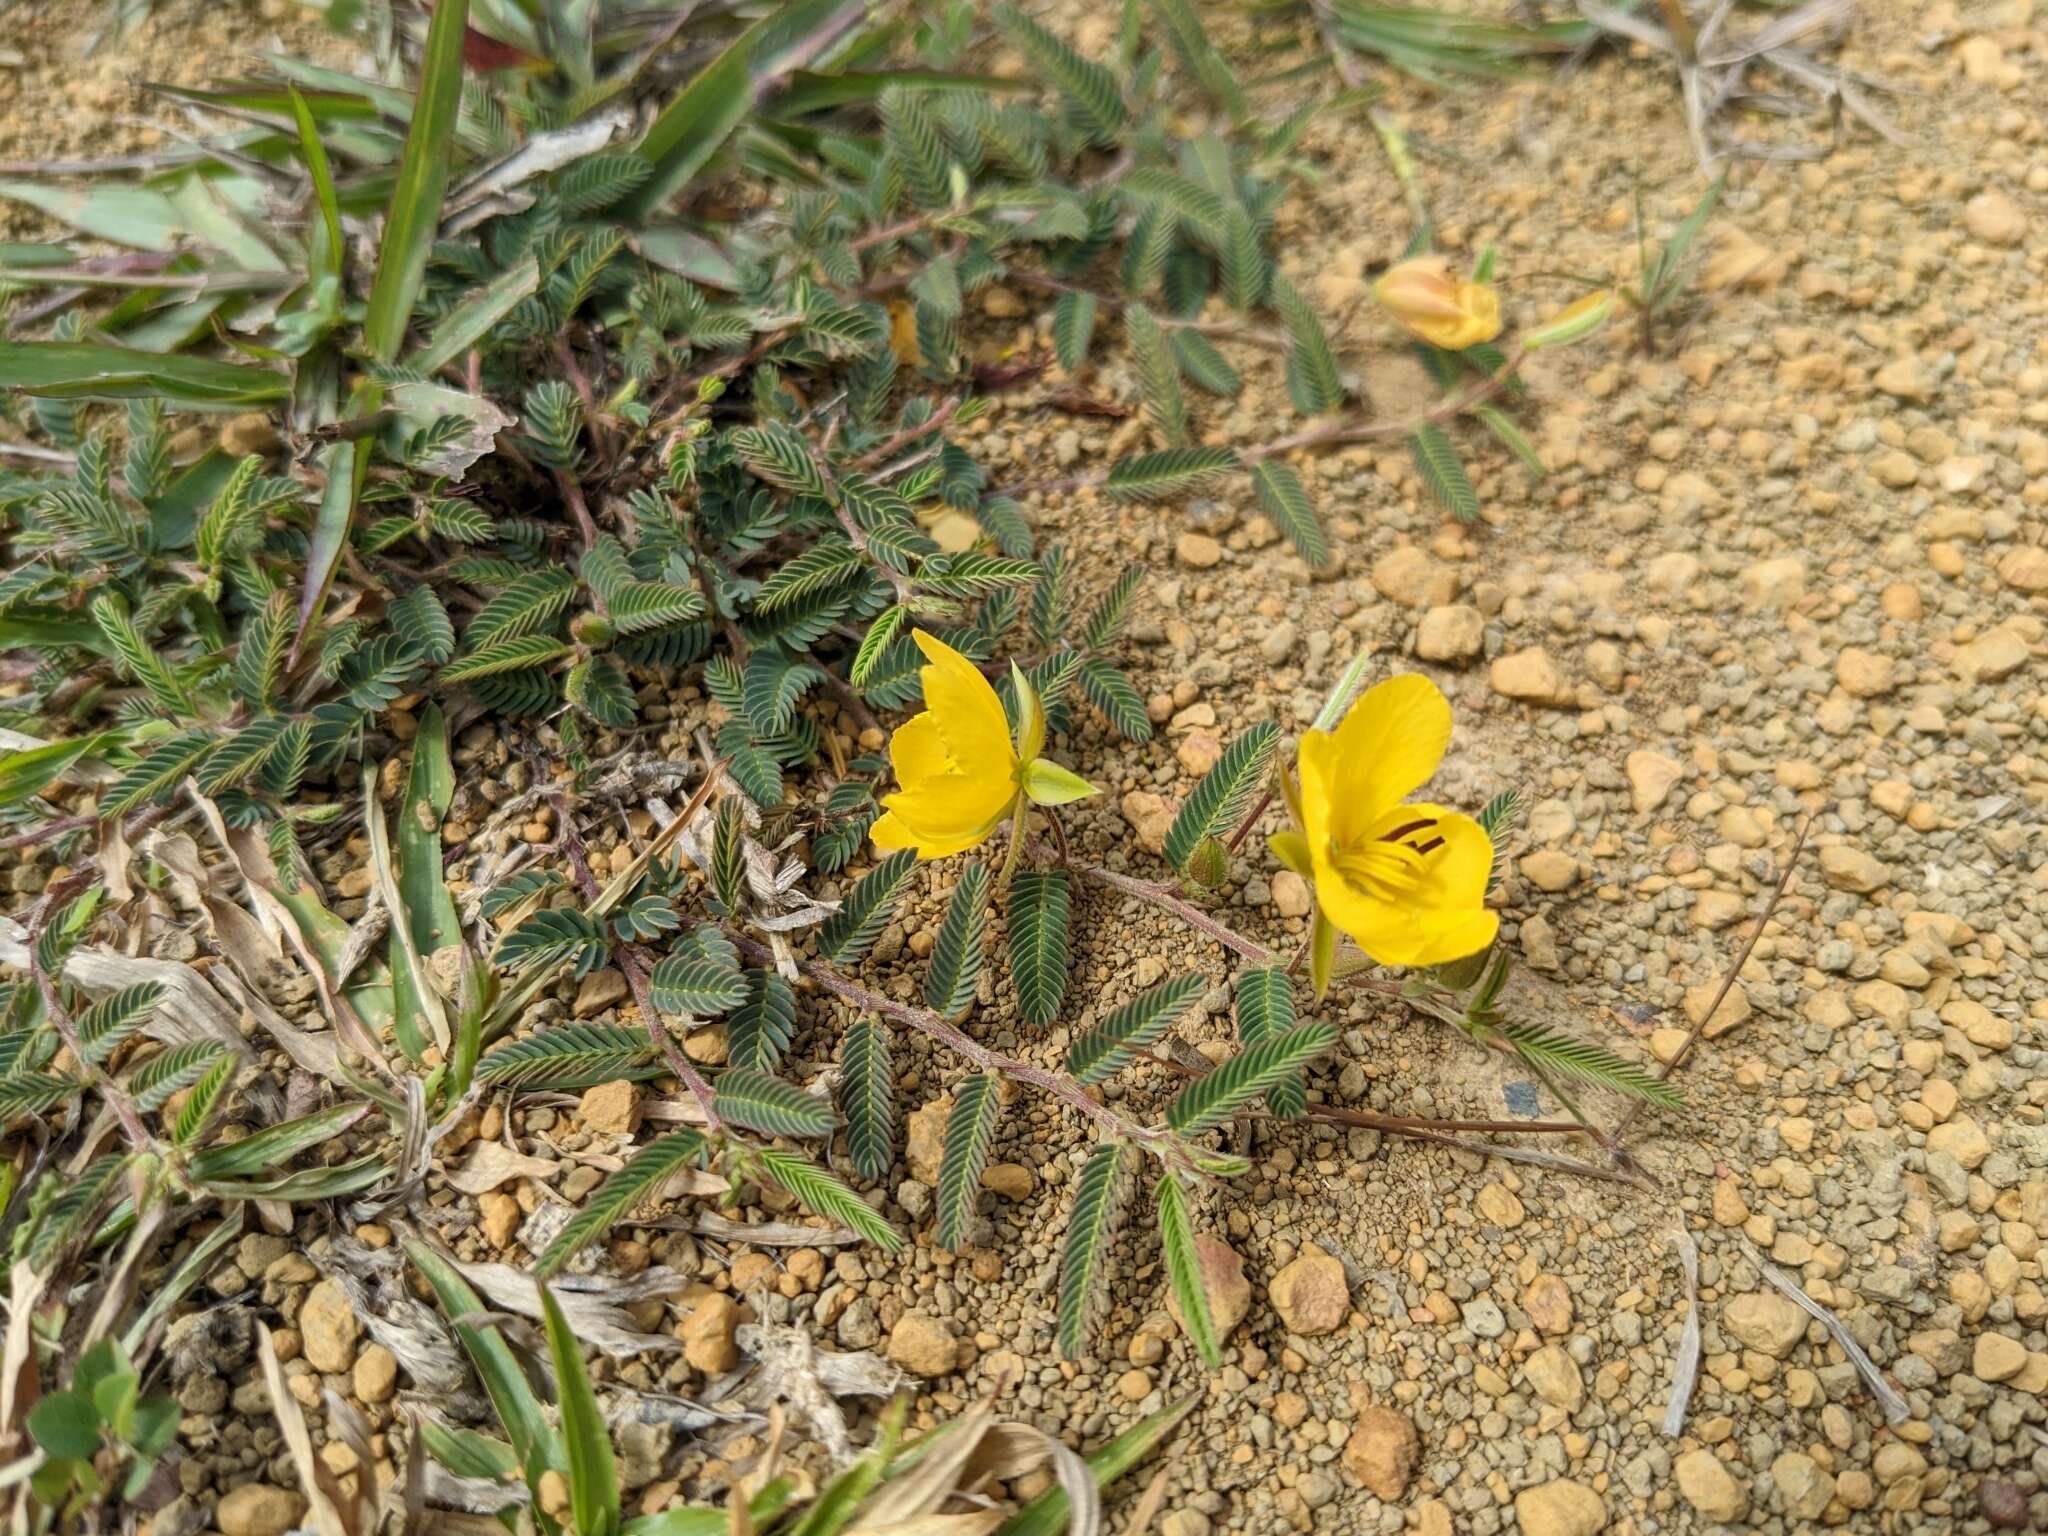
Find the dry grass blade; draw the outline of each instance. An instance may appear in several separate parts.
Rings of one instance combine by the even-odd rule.
[[[325,1463],[316,1456],[301,1406],[288,1388],[269,1328],[259,1320],[256,1325],[258,1354],[273,1413],[292,1460],[313,1521],[321,1536],[368,1536],[351,1525],[343,1510],[348,1502]]]
[[[249,1055],[249,1046],[238,1029],[239,1010],[221,997],[199,972],[186,965],[122,955],[100,946],[80,945],[67,959],[62,979],[94,995],[146,983],[160,985],[165,989],[144,1032],[168,1045],[202,1040],[228,1047],[239,1055]],[[0,963],[26,971],[30,958],[26,929],[11,918],[0,917]]]
[[[1713,123],[1732,103],[1754,95],[1747,76],[1754,67],[1772,69],[1812,94],[1813,102],[1786,103],[1786,110],[1806,115],[1847,111],[1893,145],[1906,142],[1898,128],[1870,102],[1853,77],[1795,45],[1819,32],[1842,29],[1856,10],[1856,0],[1814,0],[1776,17],[1745,37],[1723,39],[1724,24],[1732,10],[1727,0],[1721,0],[1695,36],[1680,0],[1669,0],[1665,26],[1628,11],[1579,0],[1578,13],[1602,33],[1637,43],[1668,59],[1679,75],[1688,128],[1702,170],[1709,175],[1724,156],[1769,160],[1817,159],[1829,151],[1826,144],[1762,143],[1715,136]]]
[[[1823,1325],[1854,1366],[1862,1380],[1881,1406],[1888,1424],[1897,1425],[1912,1417],[1911,1407],[1901,1394],[1885,1379],[1883,1373],[1834,1312],[1813,1299],[1790,1276],[1766,1259],[1746,1237],[1741,1237],[1743,1249],[1765,1280]]]
[[[674,1270],[656,1266],[627,1281],[608,1281],[577,1277],[561,1277],[554,1289],[555,1298],[582,1341],[616,1359],[628,1359],[640,1353],[672,1353],[681,1348],[680,1340],[669,1335],[640,1332],[624,1307],[635,1300],[680,1293],[687,1281]],[[447,1261],[493,1306],[538,1323],[544,1318],[538,1283],[531,1274],[511,1265],[495,1263],[471,1264],[451,1259]]]
[[[1699,1258],[1697,1247],[1689,1231],[1681,1224],[1671,1233],[1679,1251],[1687,1286],[1688,1306],[1674,1367],[1673,1388],[1661,1430],[1668,1439],[1682,1435],[1689,1400],[1695,1384],[1702,1349],[1699,1316],[1698,1269]]]
[[[960,1419],[943,1428],[943,1439],[924,1453],[910,1472],[890,1480],[863,1507],[859,1519],[848,1536],[860,1536],[939,1512],[960,1486],[993,1415],[993,1401],[985,1398]]]

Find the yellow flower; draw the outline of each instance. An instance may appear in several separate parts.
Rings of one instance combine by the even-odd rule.
[[[1450,704],[1432,682],[1412,673],[1383,681],[1358,699],[1334,733],[1311,730],[1300,746],[1299,833],[1282,833],[1273,843],[1284,863],[1313,878],[1319,911],[1315,941],[1319,988],[1340,929],[1380,965],[1433,966],[1476,953],[1493,941],[1499,918],[1483,906],[1492,863],[1492,841],[1475,820],[1433,804],[1402,802],[1437,771],[1453,728]]]
[[[981,843],[1005,818],[1021,819],[1025,801],[1044,806],[1063,804],[1098,792],[1070,771],[1039,756],[1046,734],[1043,708],[1035,690],[1013,664],[1012,685],[1020,705],[1015,740],[1001,700],[974,662],[927,633],[915,630],[911,636],[929,663],[920,670],[926,709],[895,731],[888,750],[901,789],[883,798],[885,812],[869,833],[876,846],[885,850],[914,849],[921,860],[945,857]]]
[[[1501,330],[1498,298],[1492,288],[1483,283],[1456,280],[1449,274],[1447,260],[1441,255],[1424,255],[1405,260],[1390,268],[1373,287],[1376,299],[1398,324],[1424,341],[1443,349],[1457,351],[1493,339]]]

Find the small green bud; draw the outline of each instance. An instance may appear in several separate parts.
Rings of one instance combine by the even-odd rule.
[[[577,614],[571,621],[570,630],[573,637],[579,644],[590,647],[605,646],[615,637],[616,631],[614,624],[606,615],[587,610]]]
[[[1221,841],[1212,835],[1204,838],[1189,857],[1186,872],[1189,878],[1204,889],[1214,890],[1222,886],[1228,877],[1230,865],[1229,852]]]
[[[1543,324],[1525,334],[1522,339],[1524,346],[1531,351],[1579,340],[1603,326],[1614,310],[1615,296],[1611,290],[1600,290],[1586,295],[1563,309]]]

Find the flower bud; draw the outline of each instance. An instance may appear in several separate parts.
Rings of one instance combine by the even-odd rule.
[[[1587,294],[1561,310],[1542,325],[1530,331],[1522,338],[1524,346],[1531,350],[1574,342],[1601,327],[1611,315],[1615,302],[1614,292],[1603,289]]]
[[[1458,280],[1450,275],[1445,257],[1427,254],[1404,261],[1389,269],[1374,286],[1374,296],[1395,322],[1427,343],[1455,352],[1492,339],[1501,331],[1498,297],[1487,284]]]
[[[1189,857],[1186,869],[1187,877],[1203,889],[1213,890],[1219,888],[1228,877],[1230,860],[1228,851],[1220,840],[1213,836],[1207,836],[1199,843]]]
[[[615,626],[609,618],[592,610],[585,610],[575,615],[570,624],[571,635],[580,645],[596,647],[608,644],[615,636]]]

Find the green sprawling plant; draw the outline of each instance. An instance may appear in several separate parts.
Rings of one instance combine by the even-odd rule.
[[[952,1507],[987,1507],[977,1476],[966,1464],[984,1435],[998,1428],[988,1401],[910,1442],[903,1439],[904,1400],[898,1398],[881,1416],[876,1440],[807,1499],[796,1497],[791,1479],[757,1473],[734,1487],[728,1508],[681,1506],[629,1519],[622,1511],[613,1453],[572,1326],[546,1285],[539,1290],[557,1413],[551,1417],[505,1335],[455,1266],[428,1244],[408,1243],[407,1260],[424,1277],[482,1383],[504,1438],[423,1417],[407,1454],[429,1456],[456,1475],[489,1489],[519,1490],[499,1516],[509,1531],[529,1527],[548,1536],[723,1536],[736,1529],[783,1536],[835,1536],[844,1531],[898,1529]],[[1195,1402],[1191,1398],[1158,1410],[1082,1459],[1036,1431],[1008,1425],[1012,1437],[1042,1440],[1059,1473],[1057,1485],[988,1528],[998,1536],[1057,1536],[1058,1531],[1100,1528],[1100,1494],[1165,1443]],[[566,1508],[551,1499],[542,1479],[552,1471],[566,1484]]]
[[[1619,288],[1622,297],[1637,314],[1637,347],[1646,354],[1656,349],[1656,321],[1683,298],[1693,282],[1696,269],[1694,248],[1726,185],[1726,173],[1716,177],[1666,241],[1652,255],[1649,245],[1639,189],[1636,200],[1635,217],[1638,252],[1638,275],[1634,281]]]
[[[0,471],[0,651],[11,659],[0,789],[8,846],[62,859],[17,935],[22,979],[0,995],[0,1110],[12,1122],[87,1100],[114,1124],[64,1179],[24,1178],[3,1211],[19,1289],[105,1263],[116,1277],[90,1319],[68,1318],[33,1364],[50,1382],[132,1376],[252,1201],[400,1207],[422,1186],[434,1146],[487,1096],[575,1090],[620,1079],[674,1081],[695,1122],[644,1142],[535,1256],[551,1276],[690,1168],[787,1195],[863,1240],[901,1245],[874,1196],[898,1155],[897,1047],[908,1030],[960,1059],[934,1197],[936,1240],[968,1245],[1009,1079],[1078,1113],[1100,1139],[1073,1179],[1056,1321],[1060,1348],[1085,1353],[1129,1184],[1150,1184],[1166,1270],[1201,1358],[1221,1360],[1194,1247],[1205,1189],[1246,1167],[1213,1133],[1251,1114],[1348,1122],[1310,1093],[1306,1069],[1333,1036],[1299,1006],[1292,965],[1201,911],[1272,792],[1279,731],[1246,731],[1186,800],[1165,845],[1174,880],[1146,881],[1072,861],[1055,818],[1008,877],[961,860],[915,1005],[855,976],[918,881],[911,854],[866,860],[885,765],[837,753],[823,705],[862,725],[918,700],[918,628],[990,671],[1013,718],[1147,739],[1152,723],[1117,655],[1143,572],[1091,573],[1032,533],[1032,493],[1164,501],[1235,475],[1312,566],[1331,553],[1295,454],[1379,435],[1409,438],[1427,472],[1445,424],[1474,415],[1501,435],[1520,347],[1442,353],[1444,397],[1387,421],[1363,413],[1315,312],[1274,259],[1274,227],[1308,109],[1262,114],[1181,0],[1131,7],[1114,57],[1091,60],[1020,12],[948,8],[913,27],[848,0],[701,7],[664,32],[639,8],[441,1],[416,33],[395,25],[411,88],[271,59],[261,79],[182,95],[237,125],[207,152],[80,184],[0,183],[80,232],[80,243],[0,247],[0,292],[23,339],[0,341],[0,383],[25,434]],[[508,1439],[421,1428],[424,1448],[460,1476],[526,1482],[563,1471],[579,1536],[623,1529],[575,1352],[552,1326],[560,1430],[547,1423],[473,1301],[415,1253],[491,1394]],[[1123,458],[1057,481],[1004,486],[953,437],[996,391],[1053,365],[1081,375],[1115,332],[1132,360],[1150,439]],[[1237,1052],[1199,1069],[1152,1052],[1220,978],[1178,973],[1110,1009],[1070,997],[1071,930],[1091,887],[1161,905],[1248,962],[1230,982]],[[488,872],[464,849],[478,907],[457,905],[443,827],[456,793],[450,721],[521,722],[569,771],[541,788],[561,865]],[[690,801],[601,883],[584,851],[580,810],[603,798],[606,766],[636,765],[681,676],[709,696],[708,754],[673,770]],[[1661,1083],[1606,1052],[1506,1018],[1504,959],[1384,987],[1558,1079],[1669,1100]],[[110,1389],[98,1445],[19,1441],[39,1529],[159,1450],[156,1418]],[[224,962],[198,979],[92,941],[134,895],[131,879],[198,901]],[[1206,445],[1201,400],[1245,387],[1219,341],[1274,351],[1300,424],[1261,445]],[[1092,1013],[1057,1070],[1000,1055],[963,1027],[1002,976],[1034,1028]],[[996,282],[1049,297],[1047,355],[979,366],[973,298]],[[628,981],[639,1020],[530,1027],[536,999],[609,965]],[[358,829],[368,850],[373,911],[352,927],[314,877],[322,855]],[[245,1015],[336,1101],[291,1115],[231,1020]],[[1188,1078],[1154,1113],[1109,1107],[1091,1089],[1145,1062]],[[814,1094],[786,1070],[802,1029],[839,1030],[837,1092]],[[324,1030],[286,1019],[258,983],[289,954],[311,979]],[[1050,90],[958,72],[959,57],[999,42]],[[134,1310],[160,1244],[202,1218],[207,1233]],[[1479,506],[1454,452],[1425,478],[1460,517]],[[858,1495],[812,1505],[788,1529],[828,1532],[891,1465],[885,1454]],[[724,1059],[693,1062],[677,1034],[719,1022]],[[1215,110],[1190,134],[1168,80],[1191,83]],[[803,886],[864,863],[834,903]]]

